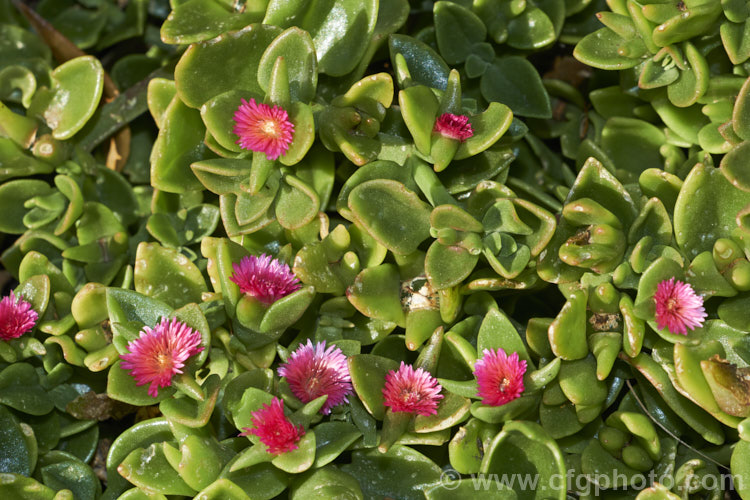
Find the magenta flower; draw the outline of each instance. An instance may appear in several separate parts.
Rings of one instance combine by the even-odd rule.
[[[449,113],[444,113],[436,120],[433,131],[452,139],[458,140],[462,142],[473,136],[473,131],[472,126],[469,122],[468,116],[462,115],[456,115]]]
[[[233,264],[233,274],[229,279],[239,286],[241,292],[252,296],[264,303],[269,305],[300,288],[300,282],[291,270],[288,265],[263,253],[260,257],[255,256],[243,257],[239,263]]]
[[[235,126],[233,132],[240,138],[235,142],[244,149],[264,153],[269,160],[275,160],[286,153],[292,141],[294,126],[290,120],[287,111],[280,107],[275,105],[271,107],[263,103],[257,103],[252,97],[249,102],[241,99],[242,103],[234,115]]]
[[[239,436],[255,435],[260,439],[261,443],[265,444],[269,453],[276,455],[290,451],[298,448],[297,442],[306,434],[302,426],[295,426],[285,415],[282,401],[274,397],[270,404],[264,404],[262,408],[251,413],[253,427],[245,427]]]
[[[384,405],[391,408],[392,412],[406,412],[428,416],[437,414],[438,401],[444,397],[440,392],[442,388],[434,377],[428,372],[418,367],[415,371],[411,365],[407,365],[402,361],[398,371],[389,371],[385,378],[385,385],[383,389]]]
[[[520,360],[516,351],[509,355],[501,348],[496,349],[483,349],[482,358],[475,362],[474,373],[478,383],[478,392],[477,396],[481,398],[484,405],[493,406],[501,406],[520,397],[524,389],[523,377],[527,369],[527,364],[525,360]]]
[[[12,290],[8,296],[4,297],[0,301],[0,338],[7,341],[21,336],[30,331],[35,325],[38,318],[38,313],[32,309],[31,304],[23,299],[21,296],[16,296]]]
[[[702,325],[707,315],[703,306],[703,298],[697,295],[689,284],[676,280],[672,277],[668,280],[664,280],[659,283],[654,297],[656,309],[655,316],[659,330],[666,328],[673,334],[687,335],[687,329],[691,330]]]
[[[324,414],[329,414],[332,408],[343,402],[348,401],[347,396],[352,390],[351,380],[348,368],[347,358],[338,347],[332,345],[327,348],[325,342],[313,344],[309,339],[307,344],[301,346],[290,355],[287,361],[278,368],[279,377],[285,377],[293,394],[303,402],[307,403],[323,395],[328,395],[327,399],[320,411]]]
[[[153,329],[145,325],[138,338],[128,343],[129,354],[120,355],[123,360],[121,365],[123,369],[130,371],[138,386],[150,383],[148,394],[153,397],[157,397],[159,388],[171,386],[173,375],[181,374],[187,360],[204,349],[201,345],[202,338],[200,334],[176,319],[163,318]]]

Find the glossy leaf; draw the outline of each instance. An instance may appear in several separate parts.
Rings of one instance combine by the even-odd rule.
[[[43,113],[44,118],[52,130],[53,136],[57,139],[68,139],[81,129],[91,117],[99,104],[102,95],[104,82],[104,71],[100,62],[91,56],[83,56],[71,60],[61,65],[52,72],[53,87],[53,94]]]

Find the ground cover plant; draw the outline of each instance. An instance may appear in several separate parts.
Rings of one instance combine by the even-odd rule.
[[[750,4],[742,0],[320,0],[0,0],[0,497],[12,499],[357,499],[536,498],[750,499],[750,35]]]

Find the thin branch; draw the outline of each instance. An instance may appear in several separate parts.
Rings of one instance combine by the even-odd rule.
[[[626,380],[629,389],[636,401],[646,415],[661,429],[670,436],[678,441],[679,443],[693,451],[697,454],[721,468],[731,472],[729,468],[710,457],[681,439],[669,430],[662,424],[649,412],[647,408],[641,400],[631,384],[630,380]]]

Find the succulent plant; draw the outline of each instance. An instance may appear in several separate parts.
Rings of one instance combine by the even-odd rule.
[[[597,498],[750,498],[749,423],[750,183],[747,173],[749,85],[745,28],[748,9],[743,1],[541,0],[408,2],[404,0],[301,2],[46,0],[34,4],[0,0],[0,428],[0,496],[23,499],[258,498]]]

